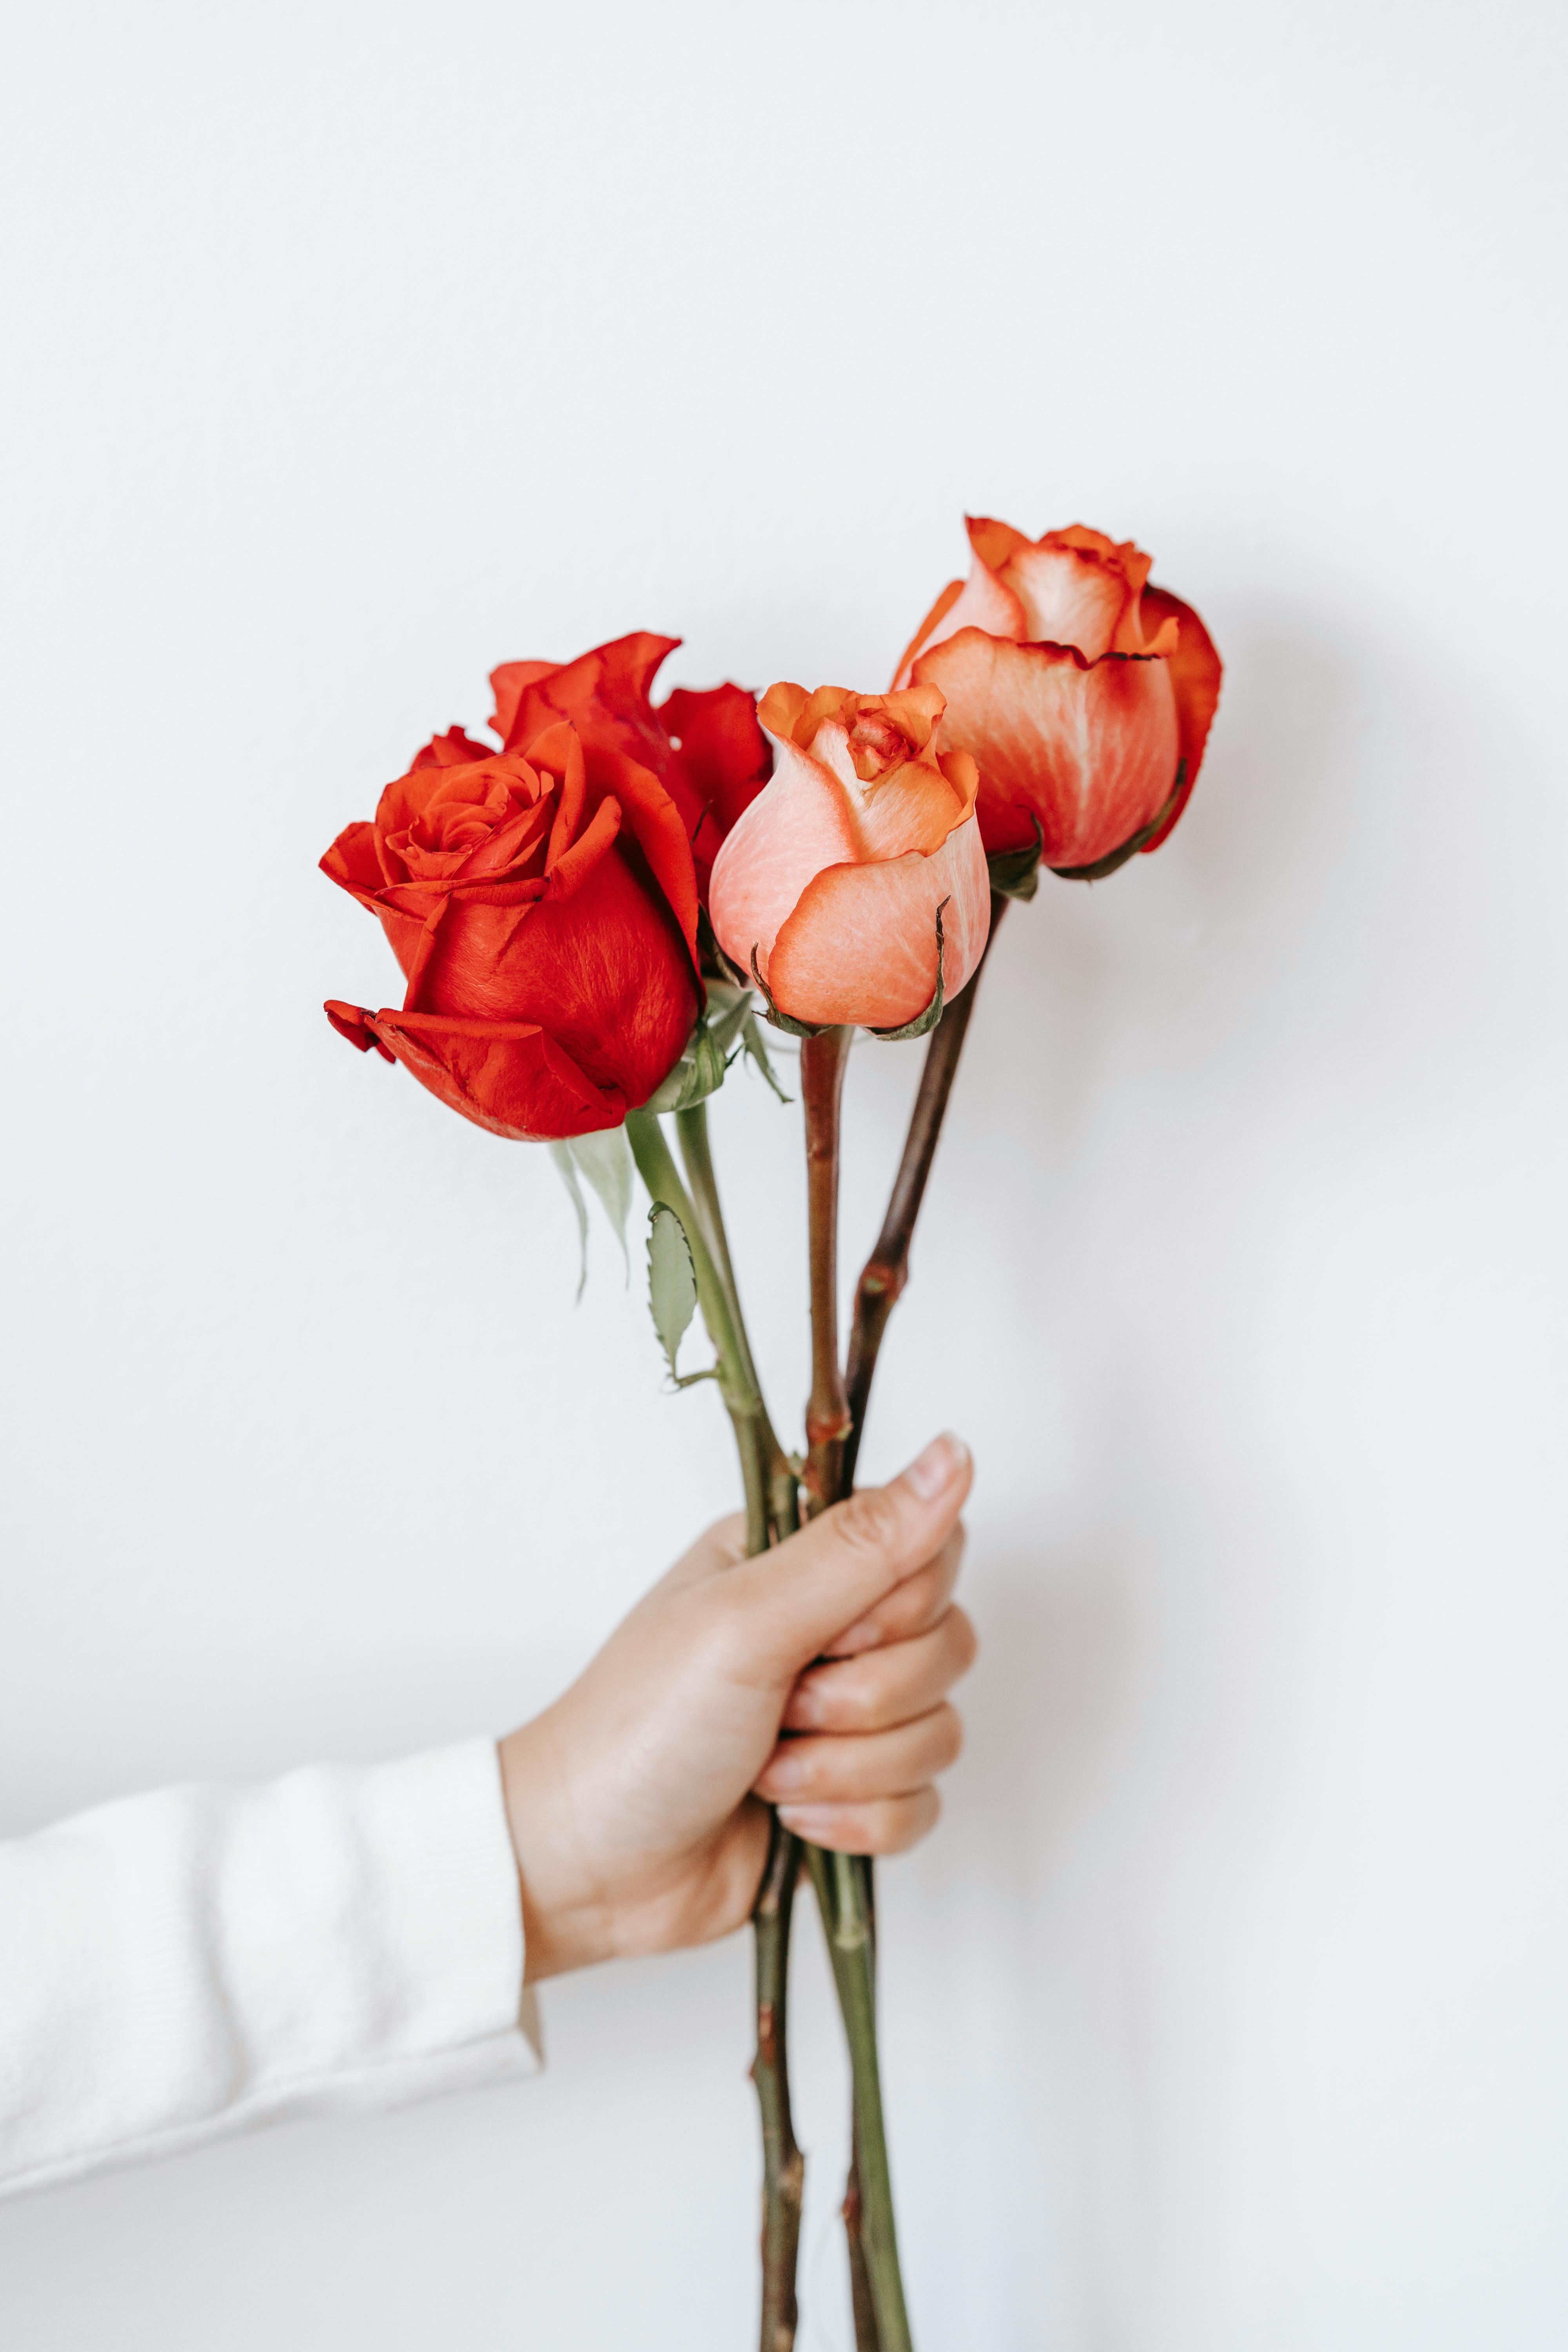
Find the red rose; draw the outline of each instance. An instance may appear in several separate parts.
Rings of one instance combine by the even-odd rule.
[[[760,714],[779,751],[776,773],[723,844],[712,875],[711,917],[719,942],[740,971],[755,971],[778,1012],[808,1026],[857,1024],[888,1030],[915,1020],[933,1003],[940,968],[946,997],[957,993],[976,969],[989,929],[988,870],[974,818],[975,763],[962,751],[939,753],[935,740],[943,698],[930,687],[879,697],[782,683],[768,689]]]
[[[385,787],[374,822],[350,824],[321,861],[324,871],[379,917],[408,983],[401,1012],[328,1003],[332,1024],[354,1045],[402,1061],[441,1100],[494,1133],[519,1139],[562,1139],[615,1126],[657,1090],[685,1048],[702,1001],[694,964],[697,900],[691,855],[682,817],[658,778],[620,751],[584,745],[572,727],[557,720],[521,751],[490,752],[455,729],[420,751],[410,772]]]
[[[554,719],[570,719],[587,748],[623,752],[653,772],[663,784],[685,824],[704,904],[712,861],[724,837],[772,772],[772,751],[757,721],[755,698],[733,683],[703,691],[677,689],[657,709],[648,699],[648,684],[679,640],[639,632],[588,652],[571,663],[518,662],[503,665],[490,675],[497,705],[491,723],[509,751],[529,742]]]
[[[1188,604],[1146,583],[1152,559],[1081,525],[1031,541],[1004,522],[973,518],[966,522],[974,555],[969,581],[950,583],[903,658],[897,681],[934,684],[947,698],[942,742],[970,751],[981,769],[978,816],[986,850],[994,855],[1031,845],[1039,824],[1043,862],[1068,873],[1158,847],[1176,824],[1196,779],[1219,691],[1222,666],[1203,623]]]

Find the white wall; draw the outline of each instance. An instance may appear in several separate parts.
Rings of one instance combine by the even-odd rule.
[[[942,1833],[886,1872],[887,2059],[914,2302],[923,2346],[1056,2352],[1535,2352],[1568,2336],[1563,1468],[1563,19],[1543,5],[61,5],[11,8],[1,144],[11,215],[0,304],[5,320],[5,1638],[0,1645],[0,1776],[12,1830],[164,1777],[264,1771],[502,1727],[544,1700],[733,1483],[711,1394],[660,1395],[655,1348],[602,1234],[585,1304],[574,1307],[570,1218],[542,1154],[500,1146],[330,1033],[321,1000],[389,998],[374,928],[313,870],[432,729],[486,710],[496,658],[565,655],[636,626],[686,631],[672,676],[879,683],[962,555],[961,511],[1137,534],[1229,663],[1211,757],[1170,848],[1094,891],[1062,884],[1009,919],[890,1344],[867,1467],[954,1423],[981,1460],[968,1593],[987,1647]],[[422,2352],[434,2344],[706,2349],[751,2340],[754,2167],[744,1944],[551,1987],[542,2084],[380,2119],[300,2127],[23,2203],[0,2216],[0,2336],[26,2352]],[[755,1318],[781,1409],[805,1388],[795,1115],[735,1082],[717,1109]],[[803,1960],[816,2352],[845,2345],[830,2209],[839,2163],[833,2024],[814,1953]],[[920,1050],[866,1046],[851,1071],[851,1260],[870,1237]]]

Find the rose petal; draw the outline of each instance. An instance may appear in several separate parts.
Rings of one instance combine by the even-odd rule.
[[[920,656],[915,676],[940,686],[947,697],[942,740],[973,756],[980,769],[979,820],[987,850],[995,853],[1026,845],[1035,838],[1031,812],[1042,827],[1045,863],[1066,866],[1088,864],[1110,852],[1154,816],[1172,790],[1180,752],[1176,705],[1167,661],[1110,655],[1089,665],[1070,647],[1009,645],[971,628]]]
[[[557,1139],[614,1127],[625,1118],[626,1101],[616,1089],[596,1087],[554,1038],[538,1024],[386,1011],[362,1015],[385,1057],[397,1059],[442,1102],[494,1135],[519,1140]]]
[[[768,781],[773,766],[773,751],[758,722],[755,698],[745,689],[730,682],[708,690],[675,689],[654,714],[676,742],[680,760],[710,808],[720,836],[726,835]]]
[[[374,1025],[374,1017],[365,1009],[341,1001],[330,1000],[325,1003],[324,1009],[333,1029],[360,1052],[364,1053],[374,1045],[380,1057],[391,1063],[395,1057],[376,1034]]]
[[[698,899],[694,865],[687,827],[672,798],[658,777],[638,762],[620,753],[590,752],[590,777],[595,789],[612,793],[621,804],[623,821],[641,848],[695,960]]]
[[[1176,642],[1168,662],[1176,706],[1181,759],[1185,762],[1180,797],[1157,835],[1145,845],[1144,855],[1158,848],[1177,824],[1197,779],[1220,692],[1223,667],[1209,633],[1195,610],[1168,592],[1154,586],[1144,592],[1145,618],[1161,622],[1160,636],[1173,630]]]
[[[667,903],[648,887],[640,857],[636,873],[619,844],[596,859],[569,898],[548,896],[525,908],[452,901],[431,940],[427,961],[406,1001],[406,1010],[467,1018],[537,1023],[548,1030],[595,1085],[638,1106],[661,1085],[690,1034],[701,1001],[692,960]]]
[[[477,742],[468,737],[460,726],[455,726],[445,734],[435,737],[417,752],[410,764],[412,771],[434,765],[460,765],[482,761],[494,756],[494,747]]]
[[[950,604],[941,598],[929,619],[928,634],[908,651],[896,682],[900,689],[910,686],[914,660],[920,653],[947,640],[965,626],[978,627],[995,636],[1015,640],[1027,635],[1026,609],[1020,597],[984,562],[976,551],[969,579]],[[972,536],[977,526],[971,524]]]
[[[932,856],[909,855],[875,864],[839,865],[817,873],[776,935],[766,977],[780,1011],[808,1024],[853,1024],[882,1028],[897,1027],[915,1018],[931,1001],[937,980],[936,911],[942,907],[944,990],[949,998],[965,984],[979,962],[990,921],[989,878],[976,821],[970,816]]]
[[[1051,541],[1058,535],[1048,534],[1043,541],[1021,550],[1010,559],[1004,575],[1023,605],[1026,625],[1014,634],[1025,640],[1074,646],[1091,662],[1110,650],[1142,650],[1142,632],[1136,627],[1138,595],[1114,553],[1108,559],[1094,551]],[[1124,613],[1134,635],[1131,645],[1121,643]]]
[[[639,631],[593,650],[564,665],[527,662],[504,665],[490,676],[498,708],[491,722],[509,750],[526,742],[557,718],[572,719],[584,736],[638,757],[639,748],[644,760],[656,765],[668,744],[648,704],[647,690],[656,671],[681,640]]]
[[[858,855],[854,809],[845,784],[784,735],[775,736],[775,770],[770,783],[730,833],[714,862],[710,890],[710,912],[716,934],[728,955],[745,971],[754,949],[764,978],[776,933],[813,877],[826,866],[854,862]],[[780,714],[773,688],[762,707]]]

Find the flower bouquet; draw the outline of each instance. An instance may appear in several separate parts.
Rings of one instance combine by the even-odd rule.
[[[327,1003],[330,1021],[354,1046],[402,1063],[438,1099],[496,1136],[551,1145],[586,1234],[585,1181],[624,1231],[636,1171],[648,1193],[647,1262],[651,1318],[677,1389],[712,1378],[734,1427],[751,1552],[759,1553],[850,1492],[879,1348],[908,1274],[910,1246],[986,955],[1010,900],[1035,898],[1041,872],[1093,882],[1167,838],[1194,788],[1218,696],[1221,664],[1193,608],[1148,583],[1149,558],[1080,526],[1029,539],[984,519],[969,522],[972,570],[940,594],[882,694],[776,683],[760,700],[735,684],[650,699],[654,676],[679,640],[639,633],[563,664],[513,661],[494,671],[493,746],[455,729],[434,738],[322,858],[323,870],[379,918],[406,982],[400,1009]],[[900,2268],[880,2093],[875,2006],[876,1927],[871,1860],[803,1844],[775,1817],[755,1906],[756,2084],[763,2131],[762,2352],[794,2343],[804,2161],[792,2130],[785,2020],[792,1902],[804,1872],[821,1912],[850,2055],[853,2158],[844,2210],[858,2352],[908,2352],[911,2338]],[[763,1402],[734,1274],[710,1143],[707,1104],[743,1054],[785,1100],[764,1040],[767,1025],[798,1038],[808,1210],[812,1375],[802,1450],[786,1448]],[[859,1278],[847,1353],[838,1345],[837,1250],[840,1107],[847,1048],[857,1028],[883,1039],[930,1037],[909,1132],[879,1241]],[[681,1373],[679,1349],[699,1310],[715,1352],[710,1370]]]

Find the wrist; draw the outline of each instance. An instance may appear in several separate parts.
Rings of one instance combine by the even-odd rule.
[[[585,1885],[573,1850],[570,1788],[550,1710],[498,1742],[503,1800],[518,1873],[524,1934],[524,1981],[530,1983],[591,1965],[609,1956],[613,1946],[604,1905]]]

